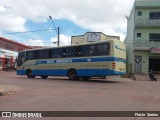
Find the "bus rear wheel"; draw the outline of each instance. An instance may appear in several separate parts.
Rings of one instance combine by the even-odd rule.
[[[49,77],[47,76],[41,76],[42,79],[47,79]]]
[[[70,80],[75,80],[79,77],[77,77],[77,73],[75,69],[70,69],[68,73],[68,76]]]
[[[27,70],[26,74],[28,78],[34,78],[36,77],[32,75],[32,71],[31,70]]]

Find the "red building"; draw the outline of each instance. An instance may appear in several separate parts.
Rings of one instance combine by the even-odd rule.
[[[16,57],[15,57],[14,53],[7,52],[1,51],[0,54],[0,70],[4,70],[3,69],[8,67],[9,68],[14,68],[16,63],[15,61]]]
[[[12,51],[19,52],[26,49],[31,49],[34,47],[29,46],[16,42],[12,40],[10,40],[6,38],[0,37],[0,48],[1,48]],[[4,50],[0,50],[0,70],[2,70],[7,67],[10,68],[14,67],[16,63],[15,59],[16,61],[16,59],[15,55],[12,53]]]

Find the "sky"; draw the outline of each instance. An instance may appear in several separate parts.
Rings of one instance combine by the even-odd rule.
[[[65,45],[69,45],[71,42],[71,36],[83,35],[87,32],[102,32],[107,35],[120,36],[121,41],[124,41],[126,35],[127,27],[127,20],[125,16],[129,16],[131,10],[134,2],[134,0],[0,0],[0,36],[28,45],[35,46],[56,46],[57,38],[57,34],[54,26],[60,27],[60,46]],[[49,17],[50,16],[52,17],[53,23]]]

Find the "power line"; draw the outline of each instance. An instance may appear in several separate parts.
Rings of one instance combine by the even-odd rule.
[[[48,29],[36,30],[29,31],[19,32],[14,32],[4,33],[0,35],[11,34],[19,34],[24,33],[37,32],[42,32],[52,30],[56,30],[54,29],[50,28]]]

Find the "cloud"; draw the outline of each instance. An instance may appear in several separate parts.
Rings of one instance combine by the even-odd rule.
[[[0,37],[2,37],[2,33],[3,34],[1,30],[0,31]]]
[[[69,45],[71,44],[71,36],[67,36],[63,34],[60,34],[60,46]],[[49,40],[54,44],[51,46],[57,46],[57,37],[54,37]]]
[[[27,30],[25,27],[25,22],[27,21],[23,18],[19,16],[11,15],[7,15],[3,14],[5,15],[0,15],[0,29],[4,31],[18,32]]]
[[[43,40],[36,40],[30,39],[25,43],[24,44],[32,46],[44,46]]]
[[[69,20],[82,27],[82,28],[89,29],[92,31],[96,31],[103,32],[106,34],[110,34],[112,33],[117,34],[121,34],[125,35],[126,28],[127,22],[125,15],[129,15],[131,9],[133,4],[134,0],[122,0],[124,1],[116,0],[59,0],[55,2],[55,0],[11,0],[3,0],[5,1],[1,1],[2,6],[8,6],[6,7],[10,9],[7,9],[6,13],[10,13],[16,16],[19,16],[25,19],[30,20],[37,22],[46,22],[48,18],[49,14],[50,15],[55,19],[65,19]],[[25,26],[22,23],[21,26]],[[118,31],[116,30],[119,29]]]
[[[0,12],[4,12],[6,9],[2,6],[0,6]]]

